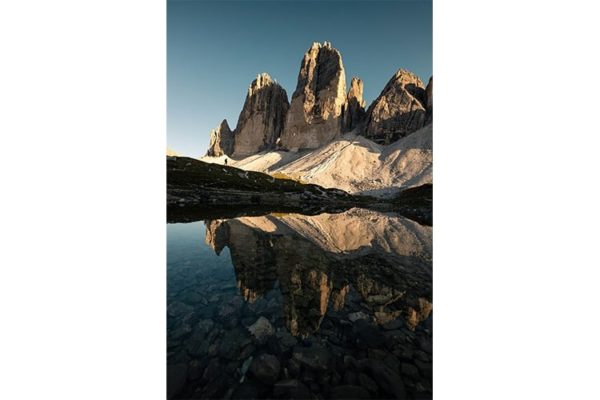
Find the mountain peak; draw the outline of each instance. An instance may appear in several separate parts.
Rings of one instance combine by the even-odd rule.
[[[282,148],[292,150],[317,148],[329,142],[341,134],[346,104],[346,89],[345,72],[340,52],[331,46],[330,41],[323,44],[314,43],[304,55],[298,76],[297,86],[291,101],[280,143]]]

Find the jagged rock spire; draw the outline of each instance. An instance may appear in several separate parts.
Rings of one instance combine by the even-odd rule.
[[[253,80],[248,90],[246,99],[235,130],[234,156],[245,156],[254,154],[260,151],[273,148],[283,129],[286,115],[289,108],[289,104],[286,91],[266,73],[261,73]]]
[[[341,134],[343,125],[343,115],[346,105],[346,90],[345,73],[340,52],[331,46],[329,42],[322,44],[314,43],[304,55],[299,72],[297,86],[291,101],[280,143],[282,148],[293,150],[318,147],[329,142]]]
[[[418,76],[401,68],[389,81],[379,96],[371,105],[367,111],[365,136],[374,141],[383,144],[391,143],[425,126],[427,97],[425,86]]]
[[[363,123],[365,116],[365,102],[363,98],[363,84],[362,80],[356,77],[353,77],[351,83],[347,96],[347,104],[344,119],[344,131],[348,132],[358,127]]]
[[[226,119],[224,119],[218,127],[210,131],[210,142],[209,147],[207,152],[207,156],[211,156],[218,157],[224,155],[231,155],[233,148],[233,143],[234,137],[233,133],[230,129]]]

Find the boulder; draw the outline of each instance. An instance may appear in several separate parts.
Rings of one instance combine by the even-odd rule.
[[[255,323],[248,327],[248,330],[258,341],[263,342],[270,336],[274,334],[274,329],[268,319],[262,316],[255,322]]]
[[[338,386],[333,388],[331,392],[331,398],[334,399],[369,399],[370,396],[367,390],[359,386],[349,385]]]
[[[301,64],[296,90],[293,95],[280,142],[281,148],[295,151],[301,149],[314,149],[332,141],[342,133],[344,114],[346,106],[346,90],[345,73],[340,52],[331,46],[328,41],[323,44],[314,43],[305,54]]]
[[[289,105],[286,91],[266,73],[262,73],[252,82],[248,90],[245,102],[239,117],[235,132],[235,139],[233,145],[233,156],[238,157],[244,157],[265,150],[274,148],[276,142],[282,132]]]
[[[262,354],[252,361],[250,368],[250,372],[259,380],[264,383],[269,385],[274,384],[277,380],[279,376],[280,368],[280,363],[278,359],[274,355],[268,354]]]
[[[234,138],[234,134],[230,129],[226,119],[224,119],[218,127],[210,131],[210,140],[209,147],[207,152],[207,156],[218,157],[224,155],[231,155],[233,151]]]
[[[417,75],[400,68],[387,84],[377,99],[372,103],[367,111],[365,130],[366,137],[380,144],[389,144],[423,127],[426,122],[426,114],[427,96],[424,84]]]
[[[330,366],[331,357],[327,349],[323,347],[317,346],[316,346],[306,348],[302,347],[295,347],[293,353],[292,357],[296,360],[301,364],[313,370],[328,370]]]

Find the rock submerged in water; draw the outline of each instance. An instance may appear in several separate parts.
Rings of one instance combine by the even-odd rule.
[[[278,359],[274,355],[268,354],[262,354],[253,360],[250,368],[250,372],[260,381],[266,384],[274,384],[277,380],[279,376],[280,368],[280,363]]]
[[[365,131],[365,136],[379,144],[389,144],[425,126],[426,116],[427,96],[425,86],[418,76],[404,69],[399,69],[387,84],[377,99],[372,103],[367,111]]]
[[[292,97],[280,143],[281,147],[288,150],[313,149],[328,143],[341,134],[346,104],[346,88],[345,73],[341,55],[339,51],[331,46],[328,41],[323,44],[314,43],[304,56],[298,77],[297,87]]]
[[[270,336],[274,335],[274,329],[273,327],[267,318],[261,316],[255,323],[248,327],[248,331],[259,341],[264,341]]]

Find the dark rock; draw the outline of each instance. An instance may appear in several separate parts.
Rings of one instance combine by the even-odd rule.
[[[355,372],[348,370],[344,373],[343,379],[343,383],[344,382],[349,385],[355,385],[357,382],[357,375]]]
[[[198,360],[194,360],[190,362],[188,372],[188,378],[190,381],[194,381],[199,379],[202,377],[203,371]]]
[[[353,328],[356,344],[360,348],[375,348],[382,347],[385,342],[385,338],[381,331],[366,320],[360,319],[354,323]]]
[[[203,379],[205,382],[209,382],[215,379],[215,378],[221,374],[222,370],[222,368],[219,362],[218,358],[214,358],[212,359],[211,359],[207,366],[205,370],[204,369]]]
[[[237,358],[238,360],[245,359],[252,355],[256,349],[256,348],[254,345],[250,344],[248,345],[247,345],[242,349]]]
[[[423,362],[419,360],[415,360],[415,364],[419,370],[420,371],[420,375],[430,378],[432,377],[432,364],[430,363]]]
[[[404,324],[401,318],[397,318],[393,320],[382,324],[382,327],[386,330],[396,330],[401,328],[405,325]]]
[[[174,318],[183,316],[193,311],[193,307],[178,301],[177,301],[170,304],[167,309],[167,313],[169,317],[174,317]]]
[[[402,399],[406,398],[406,391],[404,383],[399,374],[395,372],[390,368],[383,364],[377,361],[370,360],[368,365],[371,372],[371,376],[375,379],[380,388],[381,388],[388,394],[393,396],[398,399]]]
[[[239,328],[226,331],[222,338],[220,342],[219,349],[219,353],[221,357],[231,360],[237,359],[240,353],[241,344],[245,337],[244,333]]]
[[[278,359],[274,356],[270,354],[262,354],[253,360],[250,368],[250,372],[259,380],[266,384],[272,384],[276,382],[279,376],[280,368],[280,363]]]
[[[433,78],[431,77],[426,88],[426,99],[427,97],[426,106],[427,113],[426,118],[426,122],[424,123],[428,124],[433,122],[433,88],[432,90],[433,82]]]
[[[368,391],[363,388],[359,386],[347,385],[339,386],[333,388],[331,392],[331,399],[369,399],[370,397]]]
[[[318,346],[315,346],[306,348],[298,347],[294,347],[293,358],[297,360],[302,364],[312,369],[317,370],[328,370],[330,363],[330,355],[326,348]]]
[[[376,393],[378,389],[378,387],[375,381],[365,374],[361,372],[358,376],[358,380],[359,380],[361,386],[365,388],[370,392],[372,393]]]
[[[187,366],[184,362],[179,364],[171,365],[167,365],[167,398],[171,399],[179,393],[182,389],[185,384],[187,376]]]
[[[407,376],[415,380],[419,380],[419,374],[418,369],[415,365],[407,363],[402,363],[400,368],[401,374]]]
[[[310,391],[306,385],[296,379],[289,379],[280,381],[274,384],[273,389],[273,393],[276,397],[280,398],[303,399],[311,399],[312,397]]]
[[[212,320],[208,319],[203,319],[199,321],[198,321],[194,328],[193,338],[198,339],[204,339],[208,333],[212,330],[214,326],[214,322]]]
[[[283,347],[292,347],[296,345],[297,343],[297,339],[286,330],[283,331],[279,332],[278,331],[277,336],[280,340],[280,342]]]
[[[201,357],[207,354],[208,350],[210,344],[204,340],[195,340],[194,339],[186,341],[186,349],[189,354],[194,357]]]
[[[180,339],[188,335],[192,332],[192,329],[190,325],[186,323],[181,323],[174,329],[169,332],[169,336],[173,339],[175,340]]]
[[[254,383],[250,382],[244,382],[233,391],[231,398],[234,399],[255,399],[259,398],[259,391],[257,387]]]

